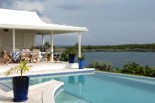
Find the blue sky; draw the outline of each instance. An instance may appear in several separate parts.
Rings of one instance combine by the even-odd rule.
[[[155,43],[155,0],[0,0],[0,8],[16,9],[23,10],[35,11],[39,14],[43,21],[53,23],[69,25],[78,26],[84,26],[88,28],[90,30],[87,32],[83,33],[82,40],[82,44],[85,45],[111,45],[124,44],[128,44],[139,43],[137,44],[146,43]],[[67,45],[71,45],[77,43],[77,35],[75,32],[74,35],[63,35],[55,36],[54,38],[54,42],[57,46],[62,44]],[[41,39],[39,36],[37,39],[38,44]],[[46,37],[46,41],[50,40],[48,39],[50,38]]]

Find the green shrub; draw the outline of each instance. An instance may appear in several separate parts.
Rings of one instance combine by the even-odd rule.
[[[142,72],[144,72],[143,68],[144,70],[144,67],[136,63],[132,62],[133,63],[129,63],[124,65],[122,70],[121,71],[122,73],[133,74],[140,75],[145,74]]]
[[[107,71],[113,71],[113,67],[111,63],[106,61],[93,61],[92,63],[87,66],[90,68],[95,68],[96,70]]]
[[[131,63],[126,64],[122,67],[124,68],[120,70],[121,73],[125,73],[129,74],[140,75],[154,77],[155,75],[155,68],[151,67],[147,65],[148,66],[143,66],[133,62]]]
[[[145,65],[144,74],[146,76],[155,77],[155,68],[153,67],[151,67],[147,65],[146,67]]]
[[[118,72],[126,74],[140,75],[143,76],[155,77],[155,67],[151,67],[147,65],[145,66],[140,65],[134,62],[125,64],[123,67],[124,68],[114,68],[110,62],[104,61],[93,61],[92,63],[88,65],[88,68],[95,68],[96,70],[105,71],[114,72]]]
[[[62,61],[66,61],[67,63],[68,59],[68,53],[67,52],[63,52],[61,55],[61,59]]]

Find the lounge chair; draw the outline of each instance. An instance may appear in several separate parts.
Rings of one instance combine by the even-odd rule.
[[[48,59],[47,61],[47,56],[48,52],[47,51],[43,53],[42,52],[42,57],[41,61],[46,61],[47,63]]]
[[[61,60],[61,53],[54,53],[54,61],[57,62],[61,62],[59,63],[63,62]]]
[[[12,63],[11,55],[9,54],[5,51],[4,50],[1,54],[0,61],[1,65],[6,64],[4,65],[8,65],[8,63]]]
[[[16,50],[11,53],[12,61],[15,63],[19,63],[21,58],[21,51],[20,50]]]
[[[38,62],[39,54],[39,49],[33,49],[32,53],[31,54],[31,62]]]
[[[29,52],[23,51],[25,52],[21,52],[21,57],[20,62],[24,60],[29,61],[29,63],[31,59],[30,52]]]

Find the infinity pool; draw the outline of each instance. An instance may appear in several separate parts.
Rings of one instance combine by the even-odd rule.
[[[56,95],[56,103],[155,103],[155,79],[147,78],[132,76],[125,75],[104,73],[97,72],[93,75],[81,76],[72,76],[60,78],[60,81],[62,81],[65,83],[64,88],[64,92],[60,93],[57,97]],[[85,101],[78,102],[80,101],[80,100],[81,99]],[[78,97],[79,99],[78,99],[74,97]],[[67,95],[71,95],[70,97]]]
[[[64,82],[64,84],[63,91],[60,91],[55,95],[56,103],[155,103],[155,79],[153,78],[126,75],[110,73],[100,72],[96,72],[95,74],[89,75],[68,76],[60,77],[47,76],[31,77],[30,80],[30,85],[38,84],[39,83],[48,81],[53,79],[58,80]],[[10,80],[6,81],[0,81],[0,83],[8,87],[9,87],[11,91],[11,84],[12,84]],[[1,86],[2,89],[2,85]]]

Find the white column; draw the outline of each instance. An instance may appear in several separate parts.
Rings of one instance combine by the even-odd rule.
[[[44,44],[44,35],[42,35],[42,47]]]
[[[35,44],[36,40],[36,34],[34,32],[34,37],[33,46],[36,46],[36,42]]]
[[[12,34],[13,46],[13,51],[15,51],[15,29],[12,30]]]
[[[81,32],[79,32],[78,39],[78,57],[81,57]]]
[[[51,57],[51,61],[53,61],[53,31],[51,31],[50,40],[51,47],[50,52],[52,52]]]

